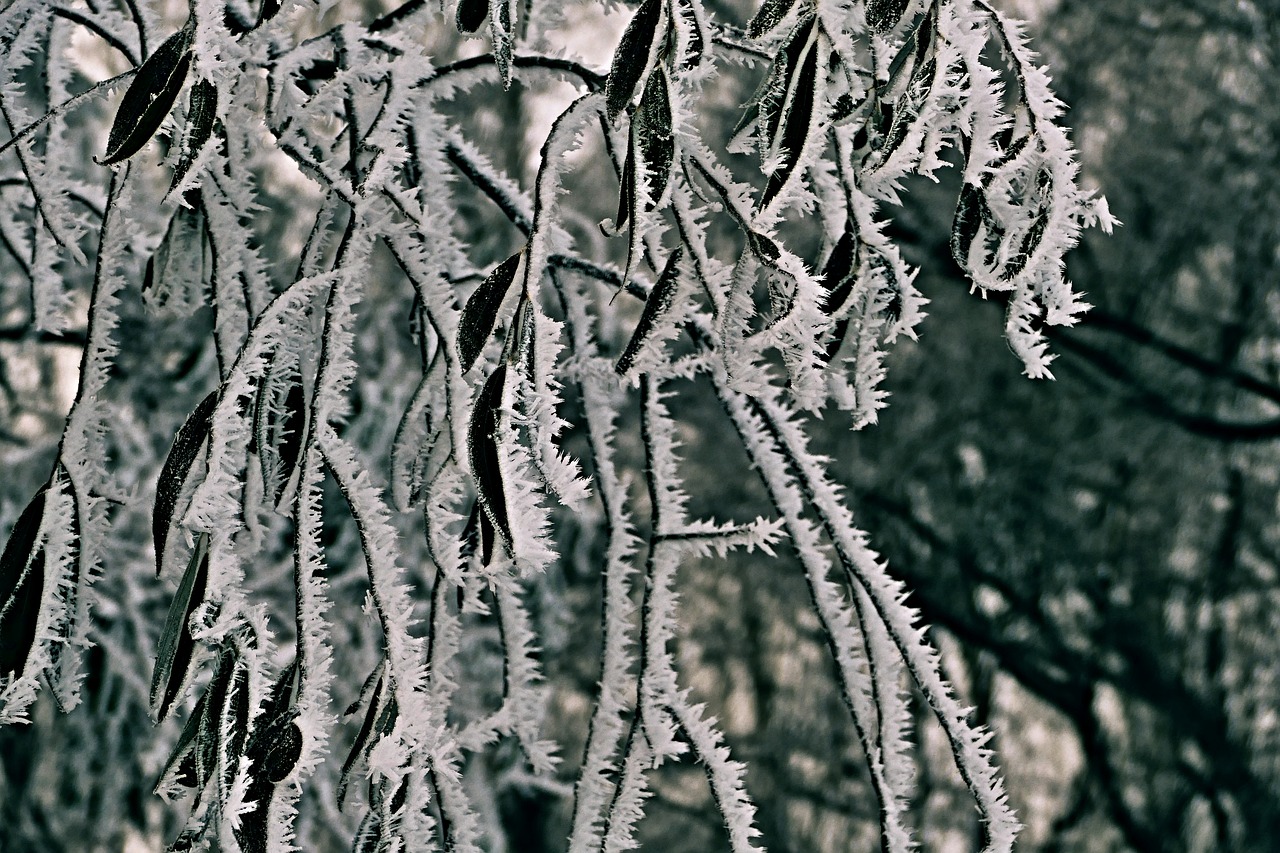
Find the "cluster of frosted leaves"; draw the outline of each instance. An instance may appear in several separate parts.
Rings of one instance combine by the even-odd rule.
[[[466,780],[475,756],[504,740],[520,746],[514,773],[550,781],[562,757],[539,733],[546,697],[529,597],[557,556],[556,520],[572,516],[601,536],[604,622],[599,689],[573,795],[572,851],[634,848],[655,768],[685,753],[701,762],[734,851],[756,849],[758,832],[744,774],[713,719],[681,684],[672,646],[681,624],[677,568],[690,560],[735,549],[793,549],[828,640],[845,703],[866,755],[888,850],[912,847],[909,683],[936,714],[987,828],[989,850],[1009,850],[1017,827],[981,732],[947,686],[915,612],[855,522],[825,460],[810,451],[809,414],[835,407],[861,428],[884,406],[885,346],[914,333],[925,303],[885,226],[904,179],[963,161],[951,249],[977,290],[1008,292],[1008,340],[1032,376],[1048,374],[1042,325],[1071,323],[1084,305],[1063,278],[1062,258],[1086,225],[1111,223],[1104,205],[1081,190],[1057,103],[1019,28],[981,0],[767,0],[749,22],[717,21],[699,0],[643,0],[633,12],[606,73],[544,48],[563,20],[558,5],[487,0],[409,4],[377,21],[318,30],[304,7],[196,0],[187,21],[161,41],[151,20],[108,9],[87,22],[46,16],[34,0],[17,0],[0,13],[0,104],[19,139],[2,150],[38,227],[15,238],[29,266],[38,325],[62,329],[69,297],[57,265],[87,263],[77,248],[93,217],[66,201],[82,190],[101,202],[81,382],[50,477],[20,515],[0,561],[0,720],[23,721],[43,683],[64,707],[78,701],[80,649],[93,641],[89,610],[112,536],[103,497],[115,489],[104,449],[113,411],[104,403],[122,291],[145,284],[144,301],[161,318],[213,305],[217,385],[183,423],[159,474],[150,518],[156,573],[177,590],[158,636],[147,703],[156,719],[185,716],[155,789],[190,802],[186,824],[170,849],[295,850],[303,791],[328,799],[320,814],[352,814],[356,849],[484,849],[497,817]],[[671,390],[695,376],[708,381],[772,500],[773,514],[744,524],[689,517]],[[87,26],[141,60],[86,172],[53,155],[88,99],[52,81],[50,120],[37,123],[21,72],[39,45],[63,43],[68,27]],[[531,189],[497,167],[450,111],[485,86],[550,76],[577,88],[547,134]],[[373,650],[364,686],[339,684],[337,631],[359,617],[338,610],[321,522],[336,494],[358,532]],[[286,281],[272,270],[255,224],[272,203],[259,175],[272,156],[288,158],[314,187],[313,224]],[[599,226],[613,241],[575,239],[574,171],[602,156],[619,179],[617,213]],[[458,215],[462,193],[482,196],[521,236],[508,259],[479,270]],[[699,131],[704,99],[744,65],[762,78],[728,143]],[[290,537],[293,607],[279,612],[251,594],[258,554],[276,534]],[[630,407],[639,407],[649,520],[637,519],[615,427]],[[503,652],[496,707],[475,700],[474,630],[494,628]],[[411,337],[416,362],[390,360],[375,373],[358,356],[367,334]],[[444,35],[488,38],[492,53],[439,65],[421,47]],[[562,450],[566,388],[579,394],[587,461]],[[413,303],[409,325],[372,320],[361,306],[400,292]],[[348,429],[353,401],[380,407],[393,432]],[[357,691],[355,740],[338,742],[334,698]],[[822,249],[808,258],[787,246],[798,222],[822,233]],[[130,160],[152,158],[165,137],[167,188]],[[721,152],[749,153],[758,168],[737,176]],[[134,259],[138,229],[153,232],[145,272]],[[644,300],[636,322],[623,326],[617,300]],[[325,778],[327,752],[343,758],[338,778]],[[728,255],[712,230],[738,235]]]

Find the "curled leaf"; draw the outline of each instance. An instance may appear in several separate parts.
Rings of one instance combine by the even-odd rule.
[[[606,82],[606,109],[609,120],[614,122],[626,108],[648,64],[649,55],[656,36],[661,8],[659,0],[644,0],[628,25],[614,54],[609,75]]]
[[[486,521],[496,529],[507,544],[511,543],[511,534],[507,512],[497,436],[507,368],[505,364],[500,364],[489,377],[477,398],[469,426],[469,457],[476,483],[478,499],[482,512],[481,525]]]
[[[44,549],[39,536],[45,505],[48,482],[38,491],[20,515],[0,558],[0,676],[11,672],[19,676],[25,667],[29,653],[35,642],[36,625],[44,586]]]
[[[464,373],[470,369],[483,349],[496,324],[498,311],[507,292],[515,278],[519,263],[524,253],[523,248],[497,266],[494,270],[471,295],[463,309],[459,324],[458,337],[458,348],[461,369]]]
[[[119,107],[110,132],[105,156],[97,162],[101,165],[109,165],[123,161],[137,153],[154,134],[171,109],[183,85],[190,66],[190,51],[194,28],[188,25],[165,40],[139,68]]]
[[[950,243],[953,257],[962,269],[969,270],[969,253],[971,245],[976,237],[984,219],[984,208],[988,205],[980,186],[966,182],[962,187],[953,221]]]
[[[618,374],[625,375],[633,368],[635,359],[643,345],[653,333],[658,323],[669,311],[674,301],[678,284],[678,266],[683,254],[683,246],[677,246],[669,258],[647,299],[638,323],[615,368]]]
[[[217,391],[206,396],[187,419],[177,434],[164,463],[157,485],[152,523],[157,565],[157,577],[161,572],[165,550],[173,521],[173,516],[178,500],[202,445],[210,432],[212,415],[218,400]]]
[[[512,0],[490,0],[490,28],[495,62],[504,89],[509,89],[512,80],[513,68],[512,52],[513,48],[512,13]]]
[[[204,600],[208,568],[208,533],[201,533],[197,540],[196,546],[170,607],[157,650],[157,656],[150,689],[150,706],[158,722],[163,720],[186,678],[194,652],[194,641],[191,636],[188,622],[192,613]]]

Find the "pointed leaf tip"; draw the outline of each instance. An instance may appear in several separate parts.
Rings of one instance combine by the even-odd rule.
[[[139,68],[118,109],[110,131],[105,156],[97,161],[100,165],[112,165],[133,156],[149,141],[171,109],[185,81],[190,65],[190,50],[194,29],[191,25],[184,28],[166,39]]]

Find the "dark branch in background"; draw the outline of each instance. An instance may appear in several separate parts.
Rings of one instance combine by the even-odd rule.
[[[87,342],[87,333],[83,330],[66,331],[57,333],[41,330],[37,330],[31,326],[20,326],[16,327],[0,327],[0,340],[19,342],[33,342],[42,344],[65,345],[83,348]]]
[[[138,66],[140,62],[131,49],[120,39],[97,22],[80,13],[62,6],[54,7],[54,14],[74,23],[79,24],[97,35],[118,51],[129,61],[132,66]]]

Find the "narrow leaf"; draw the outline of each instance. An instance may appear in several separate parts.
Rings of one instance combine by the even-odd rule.
[[[626,375],[634,365],[634,361],[644,343],[652,334],[659,320],[668,313],[673,303],[678,284],[678,265],[683,253],[683,246],[677,246],[670,256],[646,301],[641,316],[631,337],[616,365],[616,372],[621,375]]]
[[[193,656],[194,646],[188,623],[191,613],[203,602],[208,570],[208,534],[201,533],[169,610],[159,644],[150,692],[151,708],[158,721],[163,721],[185,678]]]
[[[953,221],[950,243],[953,257],[962,269],[969,270],[969,251],[973,241],[976,237],[983,220],[983,209],[987,204],[984,194],[976,184],[965,183],[962,187]]]
[[[771,174],[760,203],[761,209],[767,207],[783,188],[796,169],[808,140],[814,115],[814,107],[818,51],[816,44],[810,41],[799,66],[795,73],[795,79],[788,87],[791,96],[783,111],[786,118],[780,138],[775,146],[784,152],[784,160]]]
[[[504,89],[509,89],[512,79],[513,69],[512,58],[513,44],[512,21],[512,0],[491,0],[490,9],[490,28],[495,62]]]
[[[511,543],[511,534],[505,501],[504,486],[499,461],[499,450],[496,433],[498,426],[506,376],[506,364],[500,364],[489,377],[477,398],[470,423],[469,436],[469,456],[476,483],[478,499],[483,515],[482,521],[487,520],[500,534],[507,545]]]
[[[638,83],[643,75],[656,34],[660,15],[661,6],[658,0],[644,0],[628,25],[615,52],[606,85],[606,109],[609,120],[614,122],[626,108]]]
[[[497,266],[494,270],[471,295],[464,308],[459,322],[458,347],[461,368],[464,373],[470,369],[483,349],[496,324],[498,311],[509,288],[516,276],[517,269],[524,252],[523,248]]]
[[[382,663],[374,670],[378,677],[372,693],[365,717],[341,770],[337,791],[337,801],[340,810],[343,806],[348,788],[350,774],[357,764],[363,757],[377,717],[384,679]],[[354,713],[355,705],[347,710],[347,714]]]
[[[849,296],[856,278],[857,266],[858,238],[850,220],[846,225],[844,232],[836,244],[824,268],[824,282],[827,292],[821,307],[825,314],[832,315],[840,310]]]
[[[866,19],[869,29],[878,34],[884,34],[894,29],[904,16],[911,0],[867,0]]]
[[[35,633],[44,584],[44,548],[38,542],[48,482],[38,491],[20,515],[0,558],[0,675],[11,673],[21,675],[35,640]]]
[[[659,204],[668,183],[675,152],[670,101],[665,72],[660,67],[650,76],[633,119],[634,135],[639,158],[637,164],[643,161],[650,197],[646,209],[651,209]]]
[[[157,577],[161,573],[166,548],[177,503],[200,449],[210,432],[212,415],[218,401],[218,395],[216,391],[206,396],[187,419],[177,434],[163,466],[157,484],[152,524],[156,559]]]
[[[189,172],[194,160],[211,137],[217,110],[217,89],[211,82],[202,79],[193,85],[190,92],[187,122],[179,161],[175,168],[169,191],[173,192],[182,182]]]
[[[772,30],[780,23],[795,4],[795,0],[766,0],[748,24],[747,29],[748,36],[753,39],[758,39]]]
[[[110,132],[105,156],[97,162],[101,165],[110,165],[124,160],[136,154],[154,134],[171,109],[184,83],[190,64],[190,48],[194,29],[188,26],[166,39],[138,70],[118,109]]]

